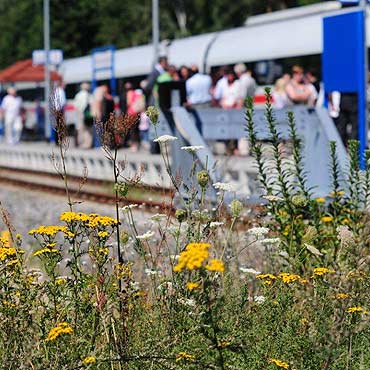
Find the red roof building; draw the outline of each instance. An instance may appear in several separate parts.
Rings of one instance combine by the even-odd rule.
[[[40,82],[44,81],[45,73],[44,66],[40,65],[33,65],[31,59],[19,61],[1,71],[0,72],[0,83],[15,82]],[[62,80],[61,75],[54,71],[50,71],[50,77],[51,81],[58,81]]]

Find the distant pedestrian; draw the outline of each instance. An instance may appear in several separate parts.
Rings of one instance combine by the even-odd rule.
[[[91,107],[91,102],[90,85],[87,83],[82,83],[80,87],[80,91],[76,95],[74,99],[74,105],[77,111],[77,120],[76,124],[77,134],[77,145],[84,149],[90,149],[93,145],[93,119]]]
[[[186,82],[187,101],[190,106],[195,107],[209,107],[211,103],[212,98],[210,89],[211,91],[212,80],[210,76],[199,72],[198,66],[192,66],[193,76],[189,78]]]
[[[248,97],[254,97],[256,91],[257,85],[255,80],[252,76],[250,71],[248,71],[245,65],[246,64],[238,64],[234,66],[234,71],[239,80],[240,86],[240,95],[242,99],[244,104],[245,99]]]
[[[308,104],[312,95],[312,90],[305,84],[304,75],[304,71],[302,67],[298,66],[293,66],[292,71],[292,75],[290,80],[286,86],[286,92],[288,97],[293,104]]]
[[[19,142],[23,126],[22,122],[21,113],[22,101],[21,97],[17,96],[17,92],[15,88],[11,87],[7,89],[7,95],[3,99],[1,105],[1,109],[4,117],[5,127],[5,139],[6,143],[11,144],[15,144]]]
[[[147,81],[145,89],[146,100],[148,105],[153,105],[154,103],[154,99],[152,93],[153,93],[153,89],[157,82],[158,77],[167,71],[168,65],[167,57],[163,56],[158,59],[158,60],[153,69],[147,78]]]
[[[281,109],[286,107],[292,105],[292,103],[288,97],[286,91],[286,86],[288,82],[287,80],[283,78],[279,78],[275,83],[272,93],[273,101],[273,105],[275,109]]]
[[[108,85],[103,85],[103,92],[102,109],[102,113],[101,111],[102,117],[102,121],[105,122],[109,120],[111,113],[115,113],[115,105],[113,97],[110,92]]]
[[[179,73],[180,79],[184,81],[188,80],[191,76],[191,74],[189,68],[186,66],[184,65],[180,67]]]
[[[127,114],[131,116],[137,116],[137,122],[133,126],[130,131],[128,138],[130,144],[130,148],[132,152],[137,152],[139,147],[140,142],[139,119],[141,113],[145,111],[145,97],[143,93],[142,89],[133,89],[127,92]]]
[[[358,140],[358,97],[357,93],[341,93],[340,98],[340,106],[338,119],[336,121],[337,128],[340,135],[342,139],[344,144],[347,146],[349,139]]]
[[[220,103],[221,107],[225,109],[240,108],[242,105],[242,99],[240,93],[241,90],[240,85],[240,81],[236,79],[235,73],[230,69],[226,71],[226,84],[223,88]]]
[[[218,77],[216,84],[213,90],[213,97],[217,105],[219,105],[225,90],[226,89],[228,84],[227,79],[226,73],[228,69],[226,68],[228,67],[224,66],[219,69],[217,73]]]
[[[122,113],[125,114],[127,113],[127,99],[129,92],[133,90],[133,86],[131,82],[127,82],[124,84],[124,88],[120,97],[120,108]]]

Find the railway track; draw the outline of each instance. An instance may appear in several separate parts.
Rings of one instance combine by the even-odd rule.
[[[60,175],[31,170],[23,170],[4,167],[0,167],[0,184],[5,184],[24,189],[43,192],[48,194],[60,196],[66,196],[66,192],[63,180],[61,179]],[[86,201],[104,204],[116,204],[116,198],[113,189],[114,185],[112,182],[86,178],[88,179],[84,180],[78,177],[72,176],[68,176],[68,188],[73,201]],[[131,188],[127,197],[121,197],[119,201],[121,206],[132,204],[136,204],[140,205],[148,212],[156,213],[160,211],[173,212],[174,210],[171,201],[170,191],[154,187],[139,186]]]

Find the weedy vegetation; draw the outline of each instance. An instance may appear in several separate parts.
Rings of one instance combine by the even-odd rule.
[[[22,237],[16,233],[6,212],[2,211],[9,232],[0,241],[0,361],[2,369],[130,369],[315,370],[322,369],[365,370],[370,368],[370,302],[369,237],[370,153],[366,151],[366,170],[360,170],[357,141],[349,143],[349,164],[347,174],[340,173],[335,142],[330,144],[332,183],[332,191],[327,197],[313,198],[313,190],[307,187],[301,152],[301,139],[297,133],[293,114],[288,114],[291,152],[289,157],[282,142],[271,105],[271,96],[267,90],[266,119],[270,137],[267,144],[260,143],[253,121],[253,105],[249,100],[246,107],[246,127],[252,154],[256,160],[264,205],[259,216],[252,220],[253,226],[246,230],[240,227],[245,205],[237,198],[234,187],[225,183],[210,184],[209,170],[198,167],[195,152],[202,147],[186,147],[183,154],[193,156],[192,183],[183,195],[181,178],[170,171],[169,144],[176,137],[166,136],[157,138],[178,202],[176,211],[151,216],[151,227],[140,235],[134,205],[121,208],[120,201],[140,179],[123,179],[114,141],[116,136],[125,134],[133,124],[133,118],[111,116],[109,122],[98,124],[103,147],[115,173],[116,217],[76,212],[74,203],[68,191],[67,172],[62,163],[61,173],[66,185],[68,210],[60,216],[60,225],[37,225],[29,232],[35,239],[33,250],[28,254],[28,246],[22,246]],[[217,203],[211,203],[205,194],[211,186],[218,190]],[[158,125],[158,111],[151,106],[147,112],[153,125]],[[61,159],[67,146],[63,135],[60,139]],[[64,133],[62,121],[58,119],[57,133]],[[42,269],[31,269],[36,259]],[[261,258],[256,258],[254,251],[259,251]]]

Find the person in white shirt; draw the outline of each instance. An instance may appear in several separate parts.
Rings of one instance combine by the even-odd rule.
[[[245,99],[248,97],[254,97],[257,85],[255,80],[251,75],[251,74],[247,69],[245,65],[246,64],[237,64],[234,68],[234,72],[235,72],[239,80],[241,89],[240,94],[242,100],[242,104],[244,104]]]
[[[22,121],[20,112],[22,103],[22,99],[18,96],[15,88],[11,87],[7,89],[7,94],[2,101],[1,108],[4,116],[5,126],[5,139],[6,143],[11,144],[15,144],[19,142],[22,130]]]
[[[226,74],[227,68],[222,66],[218,72],[218,73],[220,77],[217,81],[216,85],[213,92],[213,96],[215,101],[219,103],[222,98],[223,94],[224,96],[224,91],[227,87],[227,79]]]
[[[200,73],[197,66],[192,66],[192,70],[194,73],[194,75],[186,81],[186,88],[188,104],[192,106],[210,106],[211,101],[212,97],[210,91],[212,83],[211,77],[205,74]]]
[[[223,90],[223,94],[221,97],[220,103],[221,107],[225,109],[240,108],[242,107],[242,102],[243,100],[241,96],[241,92],[240,81],[236,79],[235,73],[231,70],[228,70],[226,73],[227,82],[226,86]]]
[[[76,95],[74,99],[74,105],[77,111],[77,120],[76,124],[77,134],[77,145],[82,148],[85,149],[91,148],[93,143],[93,120],[90,103],[91,103],[90,85],[87,83],[82,83],[80,91]]]

